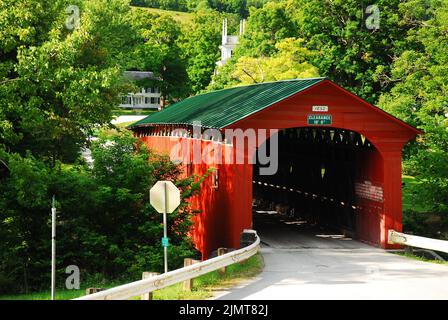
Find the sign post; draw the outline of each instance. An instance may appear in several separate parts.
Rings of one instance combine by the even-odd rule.
[[[162,245],[164,249],[164,269],[165,273],[168,272],[168,255],[167,250],[169,243],[167,235],[167,214],[172,212],[179,206],[180,202],[180,192],[178,188],[170,181],[158,181],[150,190],[150,202],[152,206],[156,209],[156,211],[163,214],[163,222],[164,228],[162,241]]]
[[[55,300],[55,295],[56,273],[56,214],[55,201],[55,197],[53,194],[52,203],[52,207],[51,211],[52,215],[52,242],[51,267],[51,300]]]
[[[169,199],[169,195],[167,185],[167,183],[164,183],[164,190],[165,206],[163,214],[164,234],[163,236],[162,245],[164,249],[164,272],[167,273],[168,271],[168,255],[167,251],[168,247],[167,228],[167,216]]]

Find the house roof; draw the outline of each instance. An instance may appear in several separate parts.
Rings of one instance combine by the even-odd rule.
[[[129,80],[134,81],[145,79],[153,79],[154,77],[154,76],[153,72],[145,71],[125,71],[124,73],[124,77]]]
[[[195,122],[200,122],[201,127],[217,128],[219,129],[224,128],[236,122],[310,87],[326,79],[324,78],[310,78],[308,79],[297,79],[256,84],[245,86],[241,86],[215,91],[194,96],[176,103],[129,126],[132,129],[137,127],[148,126],[156,124],[166,124],[191,125]]]

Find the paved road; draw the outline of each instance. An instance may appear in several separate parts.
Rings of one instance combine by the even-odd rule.
[[[262,253],[265,263],[264,271],[254,280],[246,284],[221,294],[217,299],[285,299],[448,299],[448,266],[424,262],[406,258],[378,249],[350,239],[314,228],[300,222],[286,219],[281,220],[277,215],[257,214],[254,220],[254,227],[260,235],[262,242]]]

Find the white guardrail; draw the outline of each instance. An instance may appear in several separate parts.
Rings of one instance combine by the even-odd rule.
[[[398,232],[394,230],[390,229],[388,232],[388,240],[389,244],[397,244],[415,247],[437,251],[442,252],[448,253],[448,241],[429,238],[411,235]]]
[[[192,279],[207,273],[217,270],[221,268],[247,259],[256,254],[259,250],[260,240],[257,234],[255,233],[256,238],[255,242],[248,246],[242,248],[208,260],[175,270],[156,276],[119,286],[75,299],[73,300],[124,300],[147,293],[187,280]]]

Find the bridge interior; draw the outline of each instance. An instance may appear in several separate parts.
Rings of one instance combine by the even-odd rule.
[[[361,182],[365,180],[373,181],[378,173],[378,161],[381,157],[375,147],[361,134],[348,130],[320,127],[298,128],[286,129],[278,132],[278,169],[275,175],[260,175],[259,164],[254,165],[253,176],[253,206],[254,212],[265,212],[276,213],[312,226],[358,238],[374,243],[379,241],[379,234],[365,225],[371,223],[379,223],[378,218],[381,209],[381,203],[372,198],[367,200],[360,197]],[[268,150],[272,139],[266,141]]]

